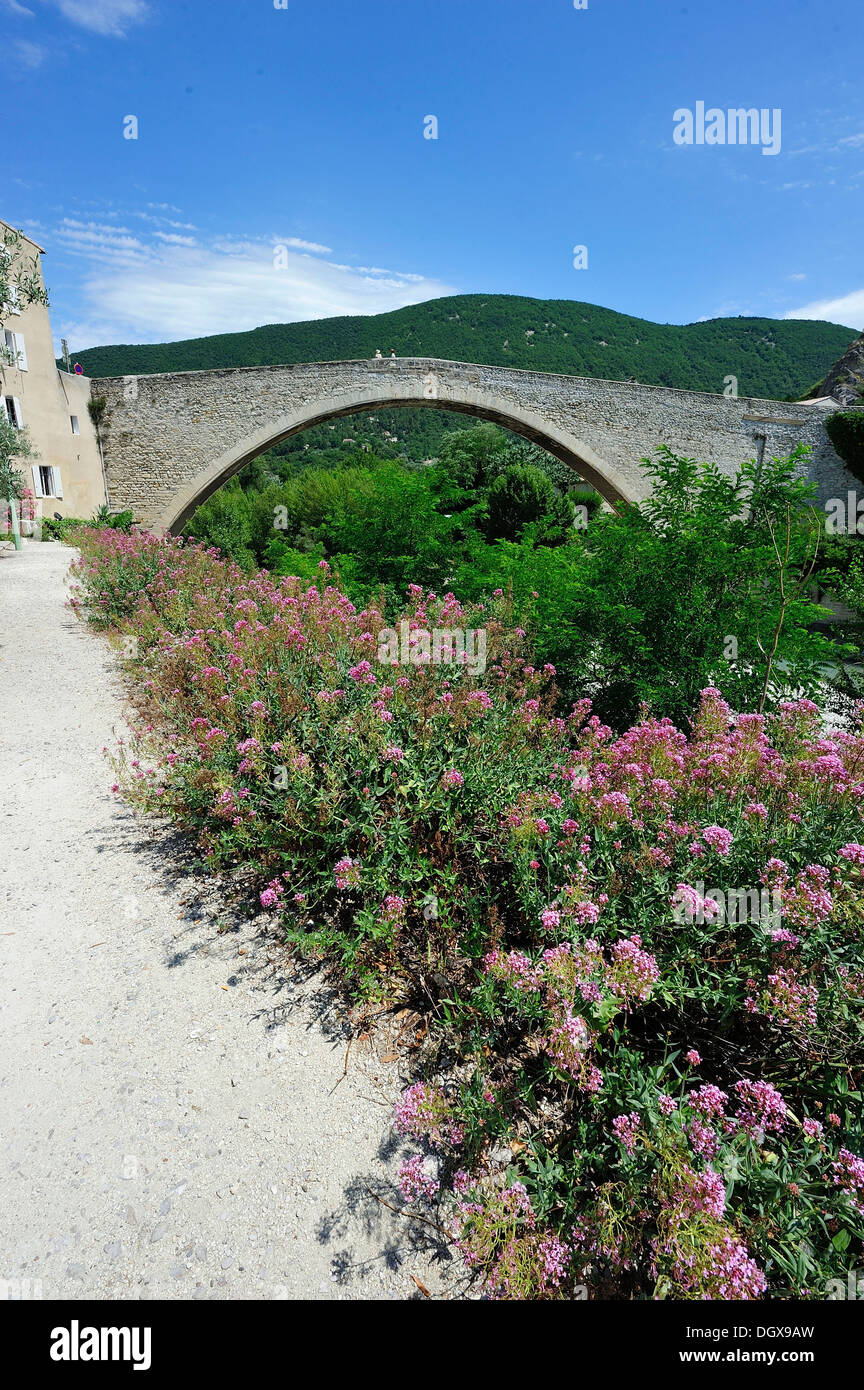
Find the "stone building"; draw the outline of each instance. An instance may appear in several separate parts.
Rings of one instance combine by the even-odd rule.
[[[59,514],[87,518],[107,499],[99,442],[88,409],[91,392],[89,378],[57,369],[48,308],[36,303],[22,307],[11,304],[0,309],[0,345],[7,350],[0,359],[0,411],[17,428],[26,428],[39,457],[23,462],[21,469],[45,515]],[[22,247],[23,258],[28,262],[45,254],[43,248],[25,234]],[[14,229],[0,218],[0,235]]]

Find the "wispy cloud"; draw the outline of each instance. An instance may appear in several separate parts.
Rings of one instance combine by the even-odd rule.
[[[332,248],[313,242],[294,237],[287,238],[278,238],[276,244],[284,245],[289,248],[308,251],[312,253],[321,253],[328,254],[332,252]]]
[[[14,59],[23,69],[31,71],[38,69],[43,63],[48,55],[48,50],[36,43],[22,39],[15,39],[11,46]]]
[[[814,301],[801,307],[787,311],[782,317],[789,319],[808,319],[825,320],[859,329],[864,329],[864,287],[832,299]]]
[[[383,312],[456,292],[450,284],[413,272],[404,273],[377,266],[354,266],[322,259],[332,248],[301,238],[279,238],[179,235],[167,229],[174,221],[149,215],[132,230],[136,214],[125,213],[121,221],[66,217],[45,236],[48,247],[53,243],[85,263],[79,310],[55,304],[54,316],[58,331],[80,349],[102,343],[159,341],[253,328],[268,323]]]
[[[54,4],[69,21],[100,35],[114,37],[125,37],[129,28],[146,20],[150,14],[150,7],[146,0],[53,0]]]
[[[34,18],[34,11],[19,3],[19,0],[0,0],[0,5],[4,11],[21,18]]]

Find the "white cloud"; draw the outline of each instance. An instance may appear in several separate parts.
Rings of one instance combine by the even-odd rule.
[[[274,239],[274,245],[283,245],[287,247],[317,253],[322,253],[327,254],[331,253],[332,248],[313,242],[294,237],[280,238]]]
[[[103,36],[124,37],[128,28],[147,19],[151,10],[145,0],[53,0],[61,12],[69,21]]]
[[[802,272],[790,274],[787,278],[791,281],[802,281],[806,279],[806,274]]]
[[[864,147],[864,132],[851,136],[842,138],[839,142],[841,146]]]
[[[18,0],[2,0],[4,10],[18,17],[35,18],[34,12],[18,2]]]
[[[22,67],[31,71],[40,68],[49,52],[40,45],[27,40],[17,39],[12,45],[13,60]]]
[[[833,299],[814,301],[801,307],[785,312],[783,317],[789,319],[809,319],[824,320],[860,329],[864,328],[864,287]]]
[[[52,235],[66,251],[86,261],[79,314],[55,312],[60,332],[78,347],[121,342],[156,342],[253,328],[262,324],[295,321],[341,315],[375,314],[457,292],[454,287],[423,275],[321,261],[304,248],[329,249],[301,239],[246,239],[176,237],[160,231],[131,233],[127,227],[65,217],[46,242],[50,248]],[[276,267],[274,250],[282,246]]]

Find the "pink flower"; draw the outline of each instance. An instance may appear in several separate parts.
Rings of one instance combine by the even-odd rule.
[[[699,1066],[702,1060],[700,1054],[694,1049],[692,1049],[686,1053],[685,1058],[687,1062],[694,1066]]]
[[[464,775],[457,770],[453,769],[448,769],[442,775],[441,781],[444,786],[449,787],[462,787],[464,784]]]

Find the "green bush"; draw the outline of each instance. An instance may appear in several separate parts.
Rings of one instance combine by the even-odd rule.
[[[827,419],[825,425],[826,431],[835,449],[854,476],[864,482],[864,410],[837,411]]]

